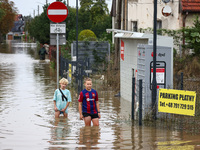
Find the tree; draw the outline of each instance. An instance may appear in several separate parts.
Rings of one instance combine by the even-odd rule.
[[[79,27],[81,30],[88,29],[92,30],[96,35],[99,38],[104,38],[106,35],[107,37],[106,29],[112,27],[112,21],[111,17],[108,13],[108,9],[105,0],[81,0],[80,3],[81,6],[79,12]]]
[[[38,41],[43,44],[45,43],[49,43],[50,39],[49,41],[50,31],[50,22],[46,12],[47,12],[47,10],[48,6],[46,4],[43,8],[44,11],[43,12],[40,16],[36,16],[31,22],[28,27],[28,31],[29,31],[31,37],[33,37]]]
[[[92,20],[91,19],[91,10],[93,3],[93,1],[91,0],[81,0],[80,3],[81,7],[80,5],[79,13],[79,17],[78,15],[79,19],[79,26],[80,30],[89,29],[91,29]]]
[[[111,28],[112,22],[111,17],[112,16],[108,15],[108,11],[107,4],[106,5],[105,0],[96,0],[96,4],[95,2],[91,9],[91,19],[92,25],[91,30],[96,34],[98,38],[101,38],[102,37],[102,33],[106,33],[106,29],[109,28]]]
[[[95,0],[80,0],[81,8],[80,6],[79,13],[79,31],[86,29],[92,30],[98,38],[102,38],[107,36],[106,30],[107,28],[111,28],[112,22],[111,23],[111,18],[108,14],[108,10],[107,5],[104,0],[100,1],[100,0],[93,1]],[[47,16],[46,10],[47,12],[48,5],[43,6],[44,11],[40,16],[36,16],[35,18],[31,20],[28,26],[28,32],[31,34],[29,35],[35,38],[35,39],[41,43],[49,43],[50,29],[50,22]],[[66,40],[70,42],[74,40],[76,40],[76,8],[74,8],[68,7],[69,14],[65,21],[66,23]]]
[[[76,8],[74,8],[68,7],[69,14],[68,15],[66,21],[66,39],[71,42],[72,41],[76,40]]]
[[[1,0],[0,5],[0,42],[2,42],[1,37],[2,39],[2,36],[6,34],[11,30],[14,25],[15,18],[16,14],[16,10],[14,6],[14,3],[11,1],[5,0]]]
[[[0,8],[0,21],[1,21],[5,14],[5,10],[4,10]],[[0,5],[1,5],[1,4],[0,3]]]
[[[194,54],[196,55],[200,55],[200,21],[198,17],[199,16],[197,16],[192,27],[187,27],[184,29],[183,29],[185,37],[185,40],[187,44],[183,46],[186,48],[192,49],[194,50]]]

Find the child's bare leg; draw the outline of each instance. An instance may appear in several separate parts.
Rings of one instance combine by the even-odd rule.
[[[93,119],[92,120],[93,126],[99,126],[99,118],[95,118]]]
[[[66,119],[68,116],[68,114],[64,112],[63,114]]]
[[[89,115],[88,117],[84,117],[85,126],[91,126],[91,117]]]
[[[61,111],[55,111],[55,118],[59,118],[60,112]]]

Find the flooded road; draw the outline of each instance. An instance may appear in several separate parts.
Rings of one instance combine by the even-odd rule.
[[[56,88],[56,74],[50,67],[50,62],[47,58],[45,61],[40,61],[35,48],[20,48],[9,47],[5,48],[0,48],[0,150],[40,150],[47,149],[51,150],[84,149],[127,149],[125,150],[132,149],[138,150],[143,149],[152,150],[156,149],[161,150],[176,150],[180,149],[187,150],[200,149],[200,134],[188,133],[183,131],[173,130],[164,125],[158,127],[154,126],[148,126],[144,125],[140,127],[135,122],[135,124],[130,120],[131,104],[113,96],[115,94],[111,91],[101,91],[97,85],[93,87],[99,90],[99,97],[101,114],[100,125],[99,127],[84,127],[84,122],[79,120],[78,105],[77,98],[74,96],[76,92],[71,91],[72,97],[72,102],[69,109],[69,118],[65,119],[62,117],[58,119],[54,119],[53,101],[52,101],[54,92]]]

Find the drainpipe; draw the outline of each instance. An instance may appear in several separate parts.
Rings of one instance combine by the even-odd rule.
[[[185,16],[183,18],[183,28],[185,28],[186,19],[188,15],[188,12],[186,12]],[[183,45],[185,45],[185,44],[184,31],[183,34]]]
[[[123,0],[122,4],[122,8],[123,12],[122,11],[123,17],[123,22],[122,29],[125,30],[125,19],[126,15],[125,14],[126,10],[125,1],[127,0]]]
[[[126,0],[126,30],[128,30],[128,0]]]

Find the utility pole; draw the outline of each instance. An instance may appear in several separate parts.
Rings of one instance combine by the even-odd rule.
[[[33,10],[33,18],[35,18],[35,10]]]
[[[39,4],[38,6],[38,17],[39,15]]]
[[[78,0],[76,0],[76,61],[78,62]],[[78,63],[77,64],[78,67]],[[77,68],[76,67],[76,69],[77,69]]]
[[[156,57],[157,49],[156,51],[157,45],[157,0],[154,0],[154,25],[153,40],[153,79],[152,83],[153,81],[152,86],[152,117],[155,121],[157,117],[156,116],[157,108],[156,104],[157,94],[157,90],[156,75]]]

